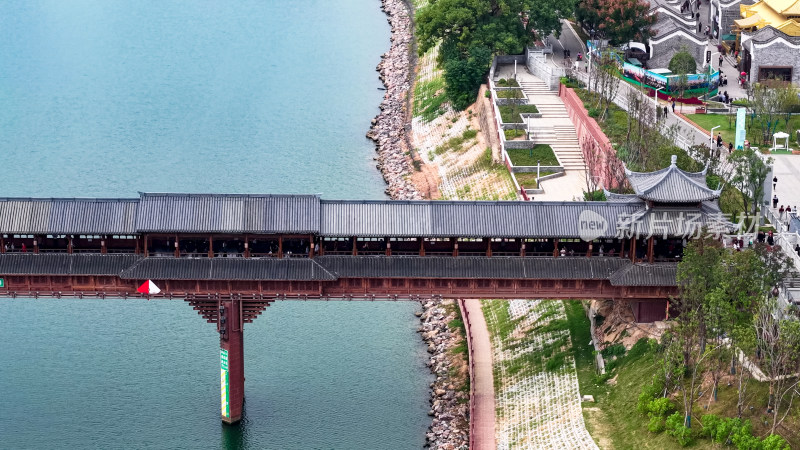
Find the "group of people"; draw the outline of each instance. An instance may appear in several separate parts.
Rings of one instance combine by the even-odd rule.
[[[759,230],[756,237],[758,243],[765,243],[770,246],[773,246],[775,242],[773,232],[771,231],[765,234],[764,230]]]
[[[10,243],[6,242],[4,247],[6,253],[12,252],[16,252],[17,250],[13,242],[9,244]],[[23,253],[27,253],[27,248],[25,243],[22,243],[20,248],[19,251]]]

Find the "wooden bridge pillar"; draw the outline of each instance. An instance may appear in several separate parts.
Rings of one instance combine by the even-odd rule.
[[[241,421],[244,398],[244,380],[243,326],[242,315],[242,301],[235,299],[228,299],[219,301],[219,314],[218,327],[220,334],[221,403],[221,417],[223,422],[227,424],[234,424]]]

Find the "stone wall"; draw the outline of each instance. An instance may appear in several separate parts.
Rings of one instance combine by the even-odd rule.
[[[700,45],[680,34],[676,34],[662,42],[656,43],[651,43],[653,56],[648,60],[648,68],[668,68],[671,58],[684,46],[694,56],[698,69],[702,67],[705,56],[705,45]]]
[[[476,112],[480,125],[482,131],[487,144],[491,147],[494,161],[499,161],[501,148],[500,140],[493,113],[492,103],[490,98],[485,98],[485,93],[487,89],[487,85],[482,85],[480,89],[476,106]]]
[[[783,40],[778,40],[773,42],[768,47],[760,48],[755,48],[751,62],[750,80],[754,81],[758,80],[759,70],[761,66],[767,67],[772,66],[789,66],[793,67],[792,76],[792,82],[796,84],[800,84],[800,49],[789,47]]]

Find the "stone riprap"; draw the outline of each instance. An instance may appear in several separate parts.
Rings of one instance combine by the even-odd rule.
[[[456,388],[451,373],[454,363],[450,351],[456,345],[463,344],[463,339],[456,333],[449,331],[448,322],[456,318],[455,312],[450,312],[445,308],[445,304],[453,304],[453,300],[429,301],[422,303],[423,311],[420,316],[421,324],[418,330],[428,347],[429,359],[426,364],[436,377],[431,385],[430,400],[431,408],[428,414],[434,417],[426,437],[426,447],[445,450],[467,449],[469,444],[468,393]]]
[[[413,32],[409,6],[403,0],[382,0],[382,8],[387,15],[391,28],[391,43],[390,50],[382,56],[382,60],[377,67],[380,77],[386,88],[386,92],[380,105],[381,111],[374,120],[366,136],[376,142],[378,167],[388,185],[386,193],[394,199],[422,199],[421,195],[408,178],[412,170],[406,127],[409,122],[408,97],[411,86],[411,73]]]
[[[391,47],[376,67],[387,90],[380,105],[380,112],[366,136],[376,142],[378,167],[388,185],[386,193],[396,200],[422,199],[421,194],[409,180],[412,169],[407,131],[410,125],[409,97],[411,88],[413,28],[410,12],[412,8],[403,0],[382,0],[382,9],[387,14],[391,29]],[[454,318],[437,302],[429,301],[422,304],[420,332],[431,355],[427,365],[436,378],[430,387],[432,423],[426,434],[426,446],[434,449],[451,450],[468,448],[468,410],[467,393],[456,391],[448,372],[453,363],[449,350],[456,345],[459,338],[448,330],[447,323]]]

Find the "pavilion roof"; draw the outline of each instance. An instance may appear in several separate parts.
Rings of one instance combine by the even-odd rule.
[[[676,164],[676,157],[673,155],[671,165],[664,169],[646,173],[629,171],[626,167],[626,175],[637,196],[642,199],[660,203],[696,203],[719,198],[722,189],[714,190],[707,187],[706,180],[706,170],[699,172],[687,172],[678,168]]]

